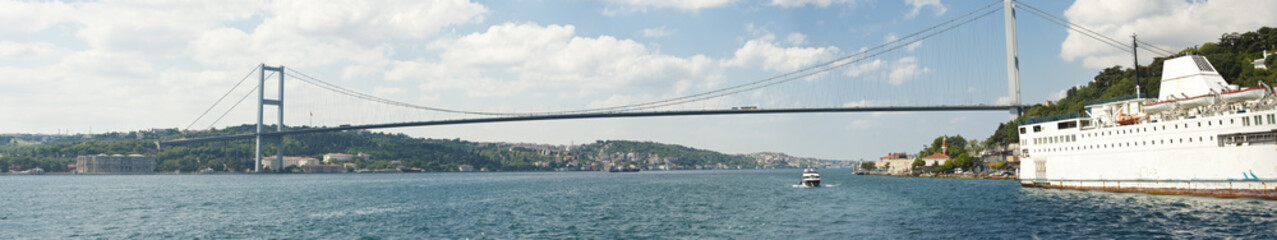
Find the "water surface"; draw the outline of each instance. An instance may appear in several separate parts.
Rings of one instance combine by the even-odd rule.
[[[825,188],[798,188],[799,169],[779,170],[711,171],[649,171],[634,173],[575,172],[268,175],[0,176],[0,239],[55,238],[194,238],[209,239],[272,238],[379,238],[390,239],[417,238],[673,238],[696,239],[734,238],[753,239],[897,239],[1220,238],[1277,239],[1277,201],[1024,188],[1011,181],[907,178],[851,175],[845,170],[822,170]]]

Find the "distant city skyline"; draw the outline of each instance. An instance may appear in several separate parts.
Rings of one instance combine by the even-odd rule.
[[[770,76],[860,51],[955,17],[995,1],[841,1],[778,0],[768,1],[480,1],[446,0],[442,1],[359,1],[346,3],[295,1],[159,2],[104,1],[96,2],[0,2],[0,43],[0,133],[81,133],[185,127],[257,64],[283,65],[344,87],[408,103],[448,108],[490,111],[528,111],[612,106],[684,95]],[[915,152],[939,135],[984,139],[1007,117],[1007,112],[939,112],[935,113],[865,113],[683,117],[550,121],[376,130],[427,138],[459,138],[470,141],[544,143],[562,145],[612,139],[663,142],[729,153],[781,152],[796,156],[832,159],[873,159],[891,152]],[[1264,25],[1267,12],[1277,8],[1277,1],[1061,1],[1025,0],[1028,4],[1122,41],[1137,33],[1141,40],[1172,51],[1219,39],[1220,33],[1252,31]],[[1059,99],[1069,87],[1086,83],[1103,67],[1131,64],[1129,55],[1020,10],[1018,25],[1023,103],[1030,104]],[[385,113],[367,104],[322,99],[296,103],[285,120],[291,125],[373,121],[362,117],[431,118],[429,113]],[[961,58],[925,53],[931,49],[972,47],[964,42],[923,41],[921,51],[893,53],[898,67],[913,74],[955,66],[928,65],[927,58]],[[215,127],[238,125],[255,120],[254,106],[246,101]],[[992,66],[991,81],[1006,83],[1002,47],[998,44],[983,67]],[[1002,41],[1000,12],[975,27],[989,39]],[[1006,85],[991,85],[982,98],[1005,96]],[[317,114],[308,108],[344,109]],[[312,93],[303,89],[286,96],[306,96]],[[205,119],[192,129],[206,128],[212,122]],[[1141,53],[1141,63],[1148,63],[1154,55]],[[239,91],[222,103],[238,101]]]

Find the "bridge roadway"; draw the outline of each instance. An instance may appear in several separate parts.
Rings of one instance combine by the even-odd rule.
[[[353,130],[424,126],[472,124],[483,123],[527,121],[581,119],[680,116],[764,114],[801,113],[872,112],[964,111],[1008,111],[1013,108],[1020,109],[1024,106],[1002,105],[971,105],[969,106],[931,106],[899,107],[848,107],[826,108],[786,108],[742,110],[698,110],[674,111],[620,112],[590,113],[550,115],[531,115],[504,117],[426,121],[360,125],[350,125],[335,127],[311,128],[262,133],[263,137],[269,137],[273,138],[286,135]],[[197,138],[165,140],[158,143],[162,145],[169,145],[247,139],[255,139],[256,133],[246,133],[221,136]]]

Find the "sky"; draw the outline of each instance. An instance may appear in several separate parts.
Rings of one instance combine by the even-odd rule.
[[[994,1],[726,0],[479,1],[463,0],[411,1],[2,1],[0,9],[0,133],[96,133],[161,128],[206,129],[254,122],[254,98],[235,106],[257,83],[252,79],[231,90],[259,64],[280,65],[334,85],[404,103],[451,109],[499,112],[530,112],[598,108],[673,98],[763,79],[861,52],[979,9]],[[985,112],[861,113],[715,116],[550,121],[381,129],[418,137],[477,141],[576,144],[612,139],[664,142],[730,153],[775,152],[830,159],[875,159],[890,152],[915,152],[941,134],[985,139],[1009,113]],[[764,89],[661,110],[722,109],[740,105],[764,108],[1007,103],[1003,13],[999,11],[953,30],[843,68]],[[1259,29],[1277,1],[1242,0],[1070,1],[1024,0],[1026,4],[1124,42],[1134,33],[1143,41],[1174,51],[1217,39],[1224,33]],[[1068,87],[1085,84],[1104,67],[1130,64],[1130,55],[1021,10],[1017,20],[1022,102],[1029,104],[1059,99]],[[286,83],[286,125],[335,125],[481,117],[418,111],[351,99],[290,78]],[[1154,54],[1141,52],[1141,62],[1149,62]],[[266,92],[278,91],[269,81]]]

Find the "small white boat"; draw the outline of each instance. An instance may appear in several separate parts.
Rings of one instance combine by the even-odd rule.
[[[801,184],[805,187],[820,187],[820,177],[818,173],[813,169],[805,169],[802,176]]]
[[[1145,113],[1148,114],[1152,114],[1156,113],[1170,110],[1174,109],[1176,104],[1175,101],[1163,101],[1161,102],[1152,103],[1148,104],[1145,104],[1142,106]]]
[[[1220,97],[1223,101],[1228,102],[1238,102],[1256,100],[1262,98],[1270,92],[1264,87],[1254,87],[1235,91],[1221,93]]]
[[[1180,107],[1185,109],[1203,106],[1208,106],[1213,104],[1216,102],[1214,97],[1210,94],[1206,94],[1208,95],[1203,95],[1186,99],[1179,100],[1177,101]]]

